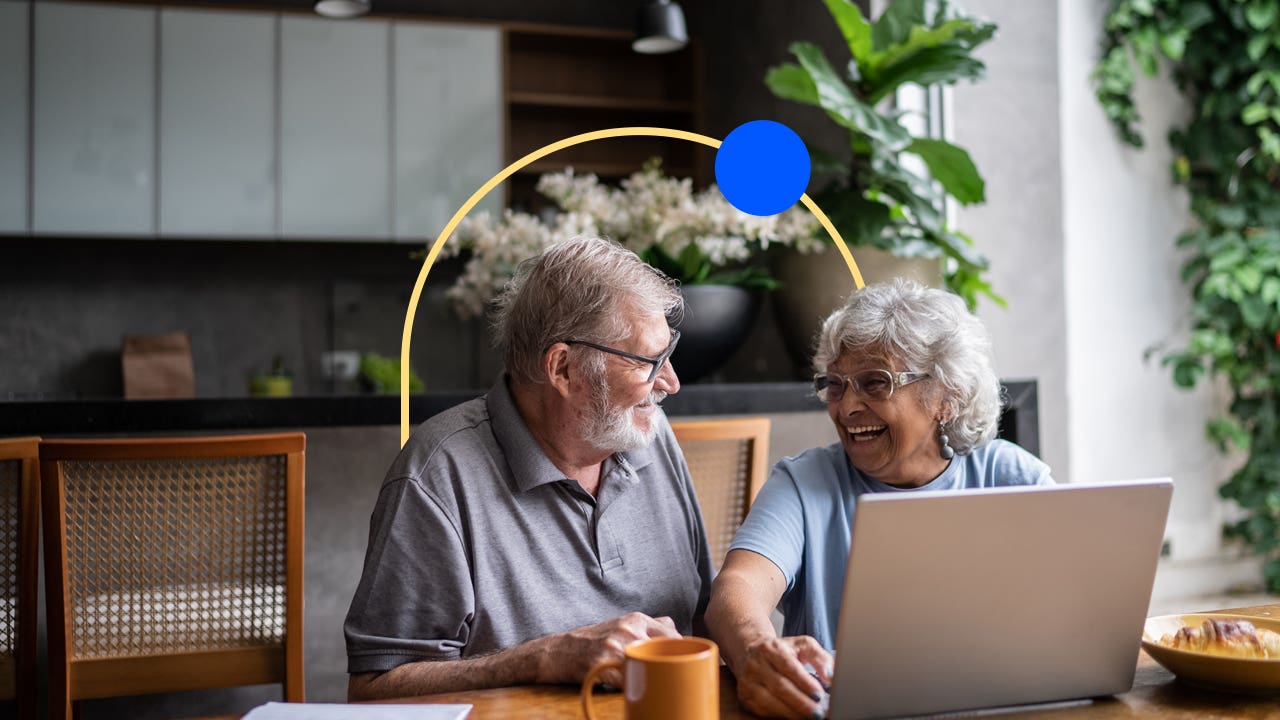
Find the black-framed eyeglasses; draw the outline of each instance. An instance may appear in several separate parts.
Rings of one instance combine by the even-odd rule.
[[[640,362],[652,364],[652,368],[645,382],[653,382],[662,367],[672,355],[681,335],[680,331],[672,329],[671,334],[671,341],[664,351],[655,357],[648,357],[582,340],[565,340],[559,341],[569,345],[580,345]]]
[[[857,372],[852,375],[844,375],[836,373],[818,374],[814,375],[813,386],[817,396],[822,402],[832,403],[841,402],[847,385],[854,393],[864,398],[881,401],[889,399],[896,389],[928,377],[928,373],[916,372],[894,372],[882,369],[870,369]]]

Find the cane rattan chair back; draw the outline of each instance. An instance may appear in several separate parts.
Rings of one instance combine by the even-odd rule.
[[[750,505],[764,482],[767,470],[768,444],[771,423],[768,418],[742,418],[721,420],[672,422],[672,427],[689,467],[701,509],[709,540],[713,564],[717,571],[723,562],[734,535],[745,518]]]
[[[303,549],[304,435],[303,434],[158,439],[44,441],[40,449],[44,509],[50,664],[50,718],[61,720],[70,713],[72,701],[81,699],[280,682],[287,701],[303,701]]]
[[[39,438],[0,439],[0,701],[15,700],[19,717],[35,718],[36,613],[37,605],[39,492],[38,453]]]

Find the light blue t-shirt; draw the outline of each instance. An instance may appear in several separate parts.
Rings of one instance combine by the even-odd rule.
[[[931,491],[1002,486],[1053,484],[1048,465],[1013,443],[996,439],[964,455],[957,455],[939,476],[921,488],[903,489],[880,483],[852,467],[840,443],[811,449],[780,461],[774,466],[729,549],[751,550],[774,562],[784,575],[787,587],[779,607],[785,616],[783,635],[811,635],[828,651],[834,648],[846,566],[850,550],[856,498],[863,493]]]

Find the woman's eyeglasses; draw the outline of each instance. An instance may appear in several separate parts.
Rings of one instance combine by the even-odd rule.
[[[860,371],[851,375],[844,375],[836,373],[818,374],[814,376],[813,385],[817,397],[823,402],[832,403],[840,402],[844,396],[846,386],[852,389],[855,394],[866,399],[882,401],[890,398],[896,389],[928,377],[928,373],[914,372],[893,372],[881,369],[873,369]]]
[[[662,367],[670,357],[674,350],[681,335],[680,331],[672,329],[670,342],[666,349],[656,357],[647,357],[586,341],[576,340],[566,340],[560,341],[570,345],[580,345],[640,362],[652,364],[652,368],[645,382],[653,382]]]

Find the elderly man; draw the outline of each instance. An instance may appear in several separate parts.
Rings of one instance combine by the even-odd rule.
[[[670,280],[618,245],[597,239],[580,239],[556,245],[522,265],[498,304],[495,326],[507,369],[488,394],[433,417],[415,432],[388,472],[373,514],[364,571],[345,623],[352,701],[519,684],[579,682],[597,662],[620,657],[623,646],[636,639],[689,633],[707,605],[711,570],[707,541],[688,470],[659,403],[681,387],[669,360],[679,336],[667,323],[683,302]],[[617,673],[603,680],[619,686]]]

